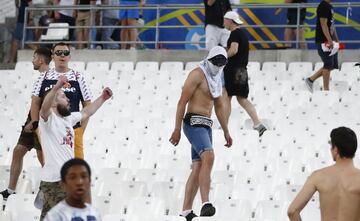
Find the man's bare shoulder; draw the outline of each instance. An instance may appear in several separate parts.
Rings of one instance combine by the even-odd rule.
[[[329,176],[327,175],[332,174],[332,172],[334,169],[335,168],[334,165],[330,165],[332,166],[329,166],[316,170],[313,172],[312,173],[309,177],[310,178],[314,180],[315,181],[316,181],[320,179],[320,180],[325,176]]]
[[[205,77],[203,72],[201,68],[199,67],[198,67],[194,69],[189,73],[187,78],[192,80],[193,81],[199,81],[199,82],[203,80],[204,78]]]

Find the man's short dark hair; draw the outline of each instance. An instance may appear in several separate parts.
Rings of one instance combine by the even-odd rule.
[[[355,154],[357,147],[357,138],[355,132],[349,128],[345,127],[339,127],[332,130],[330,136],[332,145],[336,146],[338,148],[340,157],[343,158],[353,158]]]
[[[43,47],[39,47],[41,48],[37,48],[34,52],[34,54],[36,54],[43,57],[44,60],[46,64],[49,64],[51,62],[52,58],[52,53],[50,49]]]
[[[60,174],[61,172],[61,181],[65,182],[65,178],[68,172],[71,167],[76,166],[78,165],[83,166],[87,169],[89,176],[90,179],[91,177],[91,170],[89,165],[85,160],[77,158],[75,158],[70,160],[66,162],[65,162],[61,169]]]
[[[59,43],[55,43],[52,48],[52,51],[54,51],[54,49],[58,46],[64,46],[68,47],[69,51],[70,49],[70,45],[64,42],[57,42]]]

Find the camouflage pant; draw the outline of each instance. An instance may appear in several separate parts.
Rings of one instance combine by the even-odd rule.
[[[58,202],[62,201],[66,197],[66,193],[62,188],[60,184],[60,182],[49,182],[41,181],[40,186],[40,190],[43,192],[44,196],[44,204],[41,212],[40,221],[42,221],[51,208],[55,206]]]

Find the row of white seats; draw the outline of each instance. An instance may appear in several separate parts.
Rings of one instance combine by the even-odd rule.
[[[82,71],[86,70],[90,71],[107,70],[143,70],[148,71],[169,70],[175,72],[186,70],[191,70],[199,64],[199,61],[193,62],[187,62],[184,68],[183,62],[173,61],[165,61],[160,63],[155,61],[140,61],[135,64],[134,62],[130,61],[114,62],[110,63],[106,61],[91,61],[86,63],[79,61],[69,61],[69,67],[76,69],[74,70]],[[322,67],[324,63],[320,62],[316,62],[313,69],[313,62],[290,62],[287,69],[287,64],[284,62],[262,62],[262,68],[260,62],[249,62],[248,67],[249,71],[281,71],[302,72],[307,72],[316,71]],[[33,66],[32,62],[26,61],[20,61],[16,63],[15,70],[32,70]],[[341,66],[341,70],[351,72],[358,72],[358,68],[354,66],[356,62],[343,62]],[[53,61],[50,66],[54,66]]]
[[[184,218],[175,218],[181,209],[181,203],[182,199],[175,196],[168,196],[168,200],[164,200],[158,197],[134,197],[127,199],[121,196],[114,196],[110,197],[93,197],[93,204],[100,212],[104,216],[104,220],[113,220],[108,216],[126,217],[126,220],[152,220],[148,217],[161,218],[160,220],[184,220]],[[274,220],[286,220],[286,210],[290,201],[272,200],[261,200],[257,201],[254,208],[251,202],[245,199],[223,199],[221,200],[215,200],[213,204],[217,207],[217,212],[215,217],[203,219],[199,218],[194,219],[200,221],[204,220],[212,221],[221,218],[226,218],[226,220],[237,220],[241,217],[244,220],[263,220],[267,219]],[[33,202],[35,198],[35,194],[17,194],[9,197],[4,212],[0,212],[0,217],[2,221],[9,220],[15,221],[32,220],[37,220],[34,218],[39,218],[40,211],[34,207]],[[317,220],[320,216],[319,204],[318,199],[314,198],[308,205],[303,213],[303,217],[307,220]],[[299,190],[297,186],[283,188],[281,194],[286,195],[286,198],[293,198]],[[194,204],[194,211],[197,213],[200,209],[201,204],[197,197]],[[254,190],[249,192],[249,197],[253,197],[257,195],[256,191]]]

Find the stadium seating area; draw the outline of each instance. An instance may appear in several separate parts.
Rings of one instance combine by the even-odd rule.
[[[257,131],[252,130],[252,122],[236,100],[232,99],[232,113],[229,124],[230,131],[234,140],[234,146],[228,149],[223,146],[225,142],[220,127],[213,114],[215,122],[213,133],[215,156],[210,197],[217,208],[216,217],[206,218],[195,218],[194,221],[242,220],[247,221],[287,221],[286,209],[288,205],[311,172],[332,163],[328,142],[331,129],[344,124],[358,132],[360,128],[360,120],[358,112],[360,103],[356,102],[360,95],[359,69],[351,62],[344,62],[339,70],[332,73],[331,88],[329,92],[322,91],[320,81],[315,83],[315,90],[312,94],[306,89],[303,79],[319,68],[322,63],[300,62],[292,62],[288,64],[281,62],[250,62],[248,67],[250,80],[250,99],[256,106],[259,115],[269,130],[259,139]],[[113,221],[117,220],[130,221],[152,220],[161,221],[180,221],[185,219],[177,215],[181,211],[185,184],[191,165],[189,144],[184,134],[179,145],[174,148],[168,141],[174,125],[176,107],[183,83],[188,73],[198,62],[183,63],[179,62],[112,62],[71,62],[70,66],[75,69],[84,72],[95,97],[100,94],[104,86],[110,86],[114,92],[113,98],[91,118],[85,136],[85,158],[92,166],[92,196],[94,205],[101,211],[104,221]],[[0,189],[6,188],[8,182],[12,151],[29,110],[32,85],[38,74],[32,71],[32,62],[17,62],[15,70],[0,70],[1,79],[0,84],[0,121],[3,126],[0,129]],[[7,221],[38,220],[40,212],[32,205],[39,185],[39,167],[34,150],[25,157],[24,168],[17,189],[18,194],[9,196],[4,211],[0,211],[0,220]],[[316,195],[302,213],[304,220],[313,221],[320,219],[319,200]],[[201,203],[198,195],[193,209],[197,214],[200,209]],[[357,154],[355,161],[358,166],[360,159]]]
[[[4,0],[1,2],[0,15],[0,24],[5,22],[6,17],[14,17],[16,16],[16,12],[15,1],[11,0]]]

